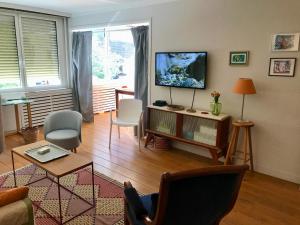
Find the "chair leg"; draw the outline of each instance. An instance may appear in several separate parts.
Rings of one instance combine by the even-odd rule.
[[[125,215],[124,218],[124,225],[130,225],[127,215]]]
[[[78,153],[77,152],[76,146],[73,150],[74,153]]]
[[[118,136],[120,140],[120,126],[118,126]]]
[[[253,158],[252,143],[251,132],[250,128],[247,129],[249,129],[248,131],[249,145],[250,162],[250,164],[251,168],[250,168],[253,173],[254,169]]]
[[[124,225],[130,225],[130,223],[128,217],[128,212],[127,208],[128,206],[126,202],[126,199],[124,202]]]
[[[112,128],[112,123],[110,124],[110,128],[109,141],[109,149],[111,149],[111,142]]]
[[[139,150],[141,151],[140,145],[141,133],[140,127],[141,129],[140,125],[140,123],[137,128],[137,134],[139,145]]]
[[[144,120],[142,116],[141,122],[141,126],[142,136],[141,136],[144,140],[145,135],[144,124]]]
[[[232,164],[232,156],[234,155],[236,147],[238,135],[239,135],[239,129],[238,127],[234,127],[233,130],[230,141],[228,148],[226,157],[225,162],[224,164],[227,165]]]

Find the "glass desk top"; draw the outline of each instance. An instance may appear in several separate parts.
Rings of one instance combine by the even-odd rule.
[[[25,104],[32,103],[33,101],[34,100],[24,99],[12,99],[10,100],[3,100],[1,101],[1,105],[4,106],[12,105]]]

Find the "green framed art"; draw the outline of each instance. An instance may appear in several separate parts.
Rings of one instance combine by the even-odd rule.
[[[249,51],[232,51],[231,53],[230,51],[229,64],[232,65],[248,65],[249,59]]]

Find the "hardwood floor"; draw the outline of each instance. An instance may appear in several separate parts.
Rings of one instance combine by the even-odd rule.
[[[95,124],[84,124],[82,134],[83,142],[78,149],[77,153],[93,159],[96,170],[112,178],[122,182],[130,180],[137,189],[143,193],[149,193],[158,191],[160,176],[164,171],[177,171],[196,168],[213,165],[212,160],[179,150],[173,149],[167,151],[143,149],[139,152],[137,142],[130,128],[121,128],[121,140],[117,136],[117,129],[113,129],[112,146],[111,152],[108,148],[109,132],[109,114],[100,114],[95,117]],[[243,182],[239,197],[233,211],[222,221],[222,225],[300,225],[300,192],[298,185],[268,176],[256,173],[247,173]],[[6,150],[0,156],[0,172],[1,174],[12,170],[10,150],[14,147],[25,144],[19,135],[13,135],[6,138]],[[16,157],[16,167],[22,167],[28,163],[20,158]],[[40,132],[39,139],[43,139],[42,131]]]

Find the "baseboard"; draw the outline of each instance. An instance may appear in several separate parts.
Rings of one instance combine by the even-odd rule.
[[[288,172],[277,170],[271,169],[273,168],[268,168],[264,166],[256,165],[255,167],[255,171],[274,177],[285,180],[298,184],[300,184],[300,175],[293,174]]]
[[[5,131],[4,134],[5,136],[9,136],[14,135],[19,133],[15,130],[10,130],[12,131]]]
[[[274,169],[259,165],[254,165],[255,168],[254,168],[256,172],[260,173],[274,177],[288,181],[298,184],[300,184],[300,175]],[[211,158],[210,152],[205,149],[198,147],[193,146],[178,142],[173,142],[172,144],[175,148],[179,149],[198,155],[206,157]],[[219,161],[223,162],[225,159],[220,157]]]

